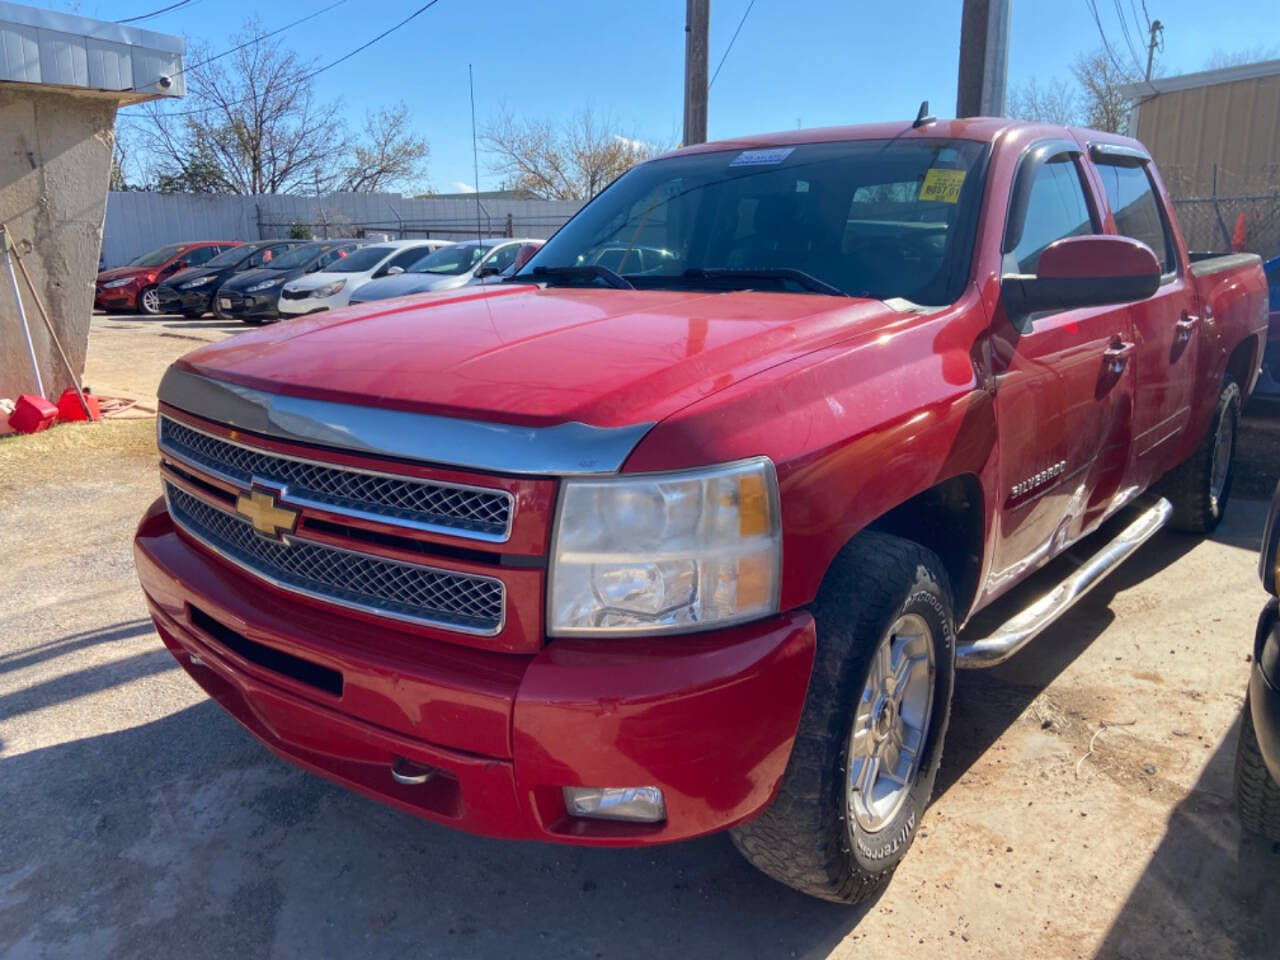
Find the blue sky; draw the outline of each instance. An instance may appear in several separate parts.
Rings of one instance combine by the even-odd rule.
[[[641,138],[679,139],[683,82],[684,0],[521,0],[441,0],[435,7],[368,50],[315,79],[320,96],[343,99],[355,127],[366,108],[403,99],[413,108],[417,125],[430,142],[429,181],[440,192],[473,186],[467,65],[474,63],[478,122],[504,105],[519,114],[562,117],[589,103]],[[939,116],[953,114],[961,0],[757,0],[709,96],[710,138],[781,129],[912,117],[923,98]],[[1215,48],[1233,52],[1278,38],[1276,0],[1146,0],[1152,16],[1166,23],[1165,73],[1199,71]],[[1064,75],[1074,54],[1097,46],[1098,34],[1085,0],[1013,0],[1009,84]],[[226,48],[228,35],[254,14],[270,30],[333,1],[305,0],[271,5],[240,0],[197,0],[186,7],[137,24]],[[348,3],[280,36],[299,53],[327,61],[366,41],[421,5],[421,0]],[[83,0],[55,5],[105,20],[132,17],[167,5],[173,0]],[[711,0],[711,67],[714,71],[749,0]],[[1107,28],[1119,38],[1115,8],[1140,0],[1097,0]],[[494,187],[481,155],[480,188]]]

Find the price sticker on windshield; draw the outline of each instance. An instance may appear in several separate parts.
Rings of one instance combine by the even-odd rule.
[[[771,165],[781,164],[795,149],[787,146],[786,148],[756,149],[743,151],[734,158],[728,166],[732,167]]]
[[[931,168],[927,172],[920,190],[919,201],[930,201],[957,204],[966,173],[962,170]]]

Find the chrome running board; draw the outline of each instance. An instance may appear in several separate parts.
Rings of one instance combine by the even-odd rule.
[[[1074,605],[1082,597],[1133,554],[1137,549],[1164,526],[1172,516],[1172,507],[1167,499],[1158,499],[1109,543],[1058,585],[1011,618],[989,635],[973,642],[960,644],[957,650],[957,667],[970,669],[992,667],[1007,660]]]

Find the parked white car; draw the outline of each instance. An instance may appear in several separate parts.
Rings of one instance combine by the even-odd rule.
[[[362,303],[424,292],[459,288],[473,283],[496,282],[515,262],[521,249],[527,245],[540,245],[543,241],[530,238],[490,238],[477,241],[465,241],[433,254],[410,266],[404,274],[379,280],[362,288],[353,299],[352,303]]]
[[[450,245],[449,241],[425,239],[382,242],[363,247],[330,264],[323,271],[302,275],[283,286],[277,308],[283,317],[308,314],[345,306],[349,303],[353,292],[371,280],[403,273],[410,266],[439,249]]]

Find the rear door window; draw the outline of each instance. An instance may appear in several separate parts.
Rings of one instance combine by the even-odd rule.
[[[1102,160],[1095,163],[1119,234],[1140,241],[1149,246],[1161,261],[1162,272],[1166,274],[1176,271],[1176,261],[1171,237],[1145,163],[1119,163]]]
[[[215,254],[219,252],[219,248],[215,246],[204,246],[187,251],[182,258],[191,266],[202,265],[212,258]]]
[[[1096,231],[1078,165],[1072,156],[1064,153],[1047,161],[1040,167],[1033,182],[1020,238],[1012,251],[1006,254],[1005,273],[1035,274],[1041,254],[1050,244],[1064,238],[1091,234]]]

